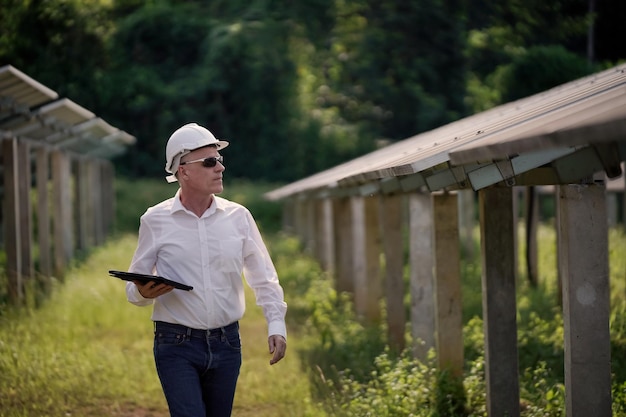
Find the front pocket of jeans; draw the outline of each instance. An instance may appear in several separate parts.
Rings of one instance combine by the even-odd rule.
[[[156,336],[157,345],[178,345],[182,344],[185,340],[186,336],[184,334],[168,333],[158,333]]]
[[[240,336],[238,332],[229,332],[225,334],[226,343],[232,348],[238,350],[242,349],[241,348],[241,341]]]

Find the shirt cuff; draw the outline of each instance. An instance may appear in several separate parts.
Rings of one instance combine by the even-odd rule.
[[[268,337],[274,335],[280,335],[287,339],[287,333],[286,326],[284,321],[275,321],[268,324]]]
[[[137,287],[133,282],[128,282],[126,288],[127,298],[129,302],[138,306],[147,306],[153,304],[153,299],[146,298],[142,296]]]

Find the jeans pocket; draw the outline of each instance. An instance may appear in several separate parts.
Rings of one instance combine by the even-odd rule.
[[[155,335],[155,341],[157,346],[164,345],[179,345],[183,343],[186,339],[186,335],[173,332],[157,332]]]
[[[229,331],[231,332],[226,332],[224,335],[225,341],[228,345],[230,347],[233,349],[237,350],[241,350],[241,339],[238,331]]]

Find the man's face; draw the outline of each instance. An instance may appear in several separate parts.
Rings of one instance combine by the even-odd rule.
[[[225,168],[222,162],[209,160],[205,162],[202,161],[207,158],[216,158],[220,156],[216,147],[205,147],[193,151],[181,158],[178,175],[179,180],[189,191],[204,194],[220,194],[223,190],[223,186],[222,179]],[[210,165],[215,161],[214,167],[208,167],[204,165]]]

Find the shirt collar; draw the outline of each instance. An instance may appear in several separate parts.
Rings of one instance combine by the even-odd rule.
[[[224,204],[223,200],[219,198],[215,195],[213,195],[213,201],[211,205],[205,212],[202,217],[208,216],[212,214],[218,210],[224,210]],[[180,194],[181,190],[179,187],[173,199],[173,203],[171,206],[170,213],[172,214],[181,211],[189,212],[183,205],[180,199]]]

